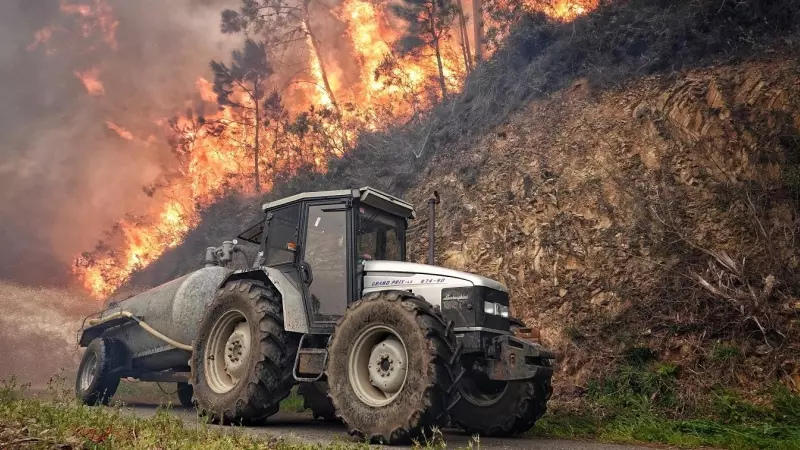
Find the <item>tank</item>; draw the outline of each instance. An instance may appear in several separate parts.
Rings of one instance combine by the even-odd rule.
[[[102,313],[100,320],[120,311],[127,311],[139,318],[155,330],[180,343],[190,345],[195,337],[198,323],[202,316],[206,304],[212,300],[219,285],[231,271],[221,266],[212,266],[203,268],[120,302]],[[133,321],[122,325],[108,329],[102,336],[120,339],[124,343],[132,358],[132,369],[144,371],[160,371],[170,369],[183,369],[188,366],[190,352],[176,348],[155,337]]]

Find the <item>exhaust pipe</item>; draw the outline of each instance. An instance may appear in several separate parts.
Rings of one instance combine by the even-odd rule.
[[[433,196],[428,199],[429,211],[428,234],[428,242],[429,246],[428,253],[428,265],[435,265],[435,221],[436,205],[440,203],[440,198],[438,192],[434,190]]]

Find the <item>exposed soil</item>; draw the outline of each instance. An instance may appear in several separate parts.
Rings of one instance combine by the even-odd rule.
[[[427,199],[435,188],[442,196],[437,225],[439,264],[492,277],[511,286],[513,314],[540,328],[544,339],[558,352],[557,396],[581,395],[588,380],[603,374],[629,354],[643,351],[680,366],[682,379],[699,388],[717,382],[746,389],[777,379],[794,388],[800,387],[800,344],[798,316],[800,309],[797,234],[800,230],[800,63],[777,56],[768,59],[642,79],[620,89],[595,92],[582,80],[544,100],[536,101],[460,155],[437,156],[426,180],[409,193],[418,210],[425,211]],[[425,261],[427,215],[421,213],[411,241],[411,252],[418,261]]]

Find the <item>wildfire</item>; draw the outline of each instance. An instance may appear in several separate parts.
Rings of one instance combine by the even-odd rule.
[[[126,140],[133,140],[133,135],[131,132],[124,128],[111,121],[106,121],[106,125],[110,130],[114,131],[117,135]]]
[[[113,14],[113,10],[106,0],[93,0],[88,3],[73,3],[66,0],[59,0],[60,11],[68,19],[72,19],[70,27],[52,26],[46,26],[34,32],[34,41],[28,46],[28,50],[32,51],[41,46],[45,47],[47,55],[56,53],[56,49],[50,46],[55,33],[63,35],[71,35],[73,31],[85,39],[90,39],[97,35],[109,48],[117,50],[116,31],[119,24]]]
[[[88,291],[97,297],[108,296],[128,280],[131,274],[156,260],[169,249],[176,247],[199,222],[199,213],[227,191],[254,195],[254,159],[258,156],[260,187],[270,191],[275,175],[295,172],[309,166],[318,171],[325,171],[328,157],[341,155],[364,129],[375,129],[411,117],[441,96],[438,59],[428,50],[414,54],[396,54],[394,45],[406,32],[391,24],[388,9],[369,0],[345,0],[333,11],[345,28],[345,36],[357,65],[357,73],[346,73],[345,64],[322,55],[323,51],[306,23],[302,22],[311,85],[297,86],[286,107],[287,115],[276,118],[259,128],[258,147],[255,143],[252,100],[236,91],[236,102],[248,108],[218,107],[212,84],[204,78],[198,78],[196,87],[204,112],[201,118],[188,113],[169,120],[151,117],[151,122],[160,124],[171,138],[170,144],[181,169],[166,173],[161,181],[142,190],[153,199],[151,209],[140,216],[123,218],[96,249],[79,257],[74,270]],[[75,21],[71,26],[48,26],[37,31],[28,49],[43,47],[50,53],[55,34],[70,30],[82,38],[98,41],[113,49],[118,48],[115,36],[118,22],[106,0],[60,1],[61,12]],[[458,92],[467,72],[466,49],[461,49],[460,37],[442,44],[442,66],[447,92]],[[561,20],[569,20],[595,7],[597,0],[550,2],[546,13]],[[89,95],[100,96],[106,93],[97,66],[86,70],[75,70],[74,75],[80,79]],[[109,118],[104,125],[122,139],[143,145],[152,145],[154,138],[136,139],[134,133]],[[112,68],[103,65],[105,78]],[[530,0],[532,10],[540,3]]]
[[[596,8],[598,4],[598,0],[585,0],[583,1],[558,1],[551,5],[543,8],[543,12],[554,18],[567,21],[572,20],[579,16],[584,14]]]
[[[103,85],[99,78],[99,70],[95,68],[90,69],[82,72],[76,70],[74,74],[83,84],[88,93],[93,96],[99,96],[104,94],[105,90]]]

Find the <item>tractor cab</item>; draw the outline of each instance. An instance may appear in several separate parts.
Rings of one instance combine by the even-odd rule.
[[[263,205],[264,219],[240,234],[239,239],[259,245],[261,249],[254,266],[267,268],[282,273],[293,290],[302,296],[307,320],[297,331],[319,334],[330,333],[336,321],[343,316],[347,305],[362,297],[364,264],[369,261],[404,261],[406,257],[406,231],[409,220],[415,217],[414,208],[402,200],[368,187],[359,189],[303,193]]]

